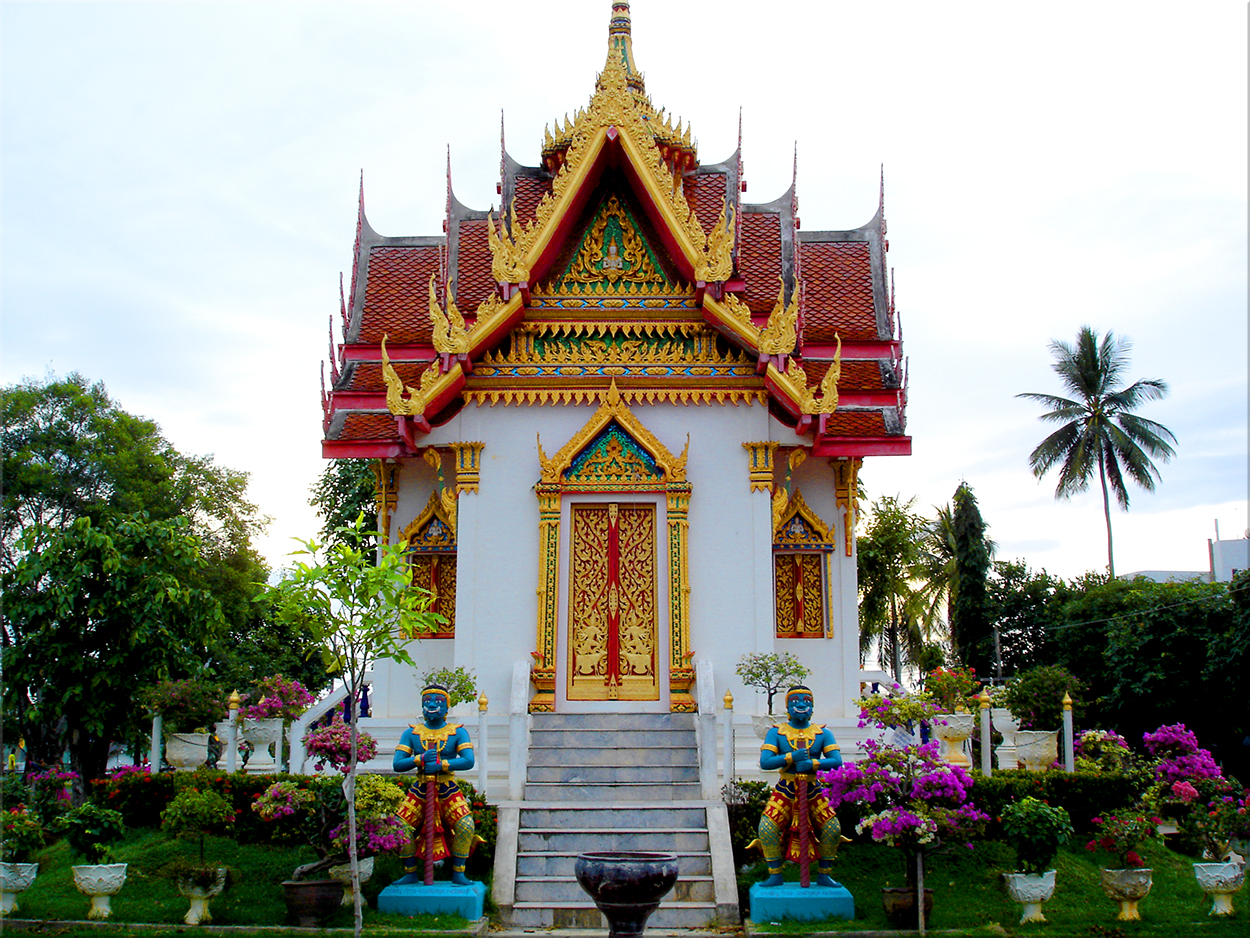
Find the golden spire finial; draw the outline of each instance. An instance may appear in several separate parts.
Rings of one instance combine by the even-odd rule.
[[[638,94],[644,94],[644,82],[634,63],[632,49],[631,20],[628,0],[613,0],[609,28],[608,58],[610,62],[616,56],[624,69],[630,89]]]

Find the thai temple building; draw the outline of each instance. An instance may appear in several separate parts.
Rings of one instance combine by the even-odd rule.
[[[443,232],[424,236],[383,236],[369,227],[362,196],[340,342],[333,342],[324,406],[324,457],[373,460],[382,529],[411,550],[414,582],[427,589],[447,624],[411,643],[420,671],[385,661],[373,668],[369,729],[380,741],[376,769],[385,770],[403,725],[419,722],[420,673],[439,666],[469,668],[489,701],[489,719],[467,704],[452,713],[489,747],[490,800],[533,801],[531,746],[550,721],[581,715],[622,736],[684,716],[707,757],[723,767],[726,693],[733,695],[742,772],[759,778],[750,715],[766,710],[763,695],[743,685],[734,670],[747,653],[791,652],[810,668],[817,720],[854,738],[860,682],[855,535],[858,473],[865,457],[907,455],[905,361],[887,273],[884,211],[853,230],[801,230],[795,185],[769,203],[746,203],[741,148],[717,163],[702,162],[691,131],[650,99],[634,60],[628,2],[612,2],[607,57],[587,104],[543,134],[540,166],[520,165],[503,149],[496,193],[465,194],[481,211],[462,204],[448,181]],[[572,922],[557,911],[521,915],[524,873],[502,869],[516,845],[496,866],[496,902],[519,923]],[[718,890],[704,921],[728,916],[731,899]],[[517,829],[500,811],[500,855]]]

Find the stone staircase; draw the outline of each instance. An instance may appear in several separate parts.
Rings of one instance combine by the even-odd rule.
[[[695,928],[717,924],[738,925],[737,899],[726,809],[721,801],[704,801],[700,787],[694,714],[605,714],[536,714],[533,718],[524,801],[500,804],[494,897],[505,925],[529,928],[606,928],[606,922],[575,880],[574,863],[579,852],[613,850],[667,851],[678,856],[679,881],[648,922],[656,928]]]

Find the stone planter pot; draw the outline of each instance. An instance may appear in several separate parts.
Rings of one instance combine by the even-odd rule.
[[[71,867],[74,883],[79,892],[91,897],[91,906],[87,914],[88,920],[107,919],[111,916],[110,898],[119,892],[126,880],[127,863],[116,863],[115,864],[79,865]]]
[[[283,883],[284,897],[287,907],[288,923],[300,927],[317,927],[341,906],[343,887],[338,879],[288,881]]]
[[[764,740],[769,729],[777,725],[786,723],[789,719],[788,714],[775,715],[771,714],[753,714],[751,718],[753,730],[760,740]]]
[[[1042,904],[1054,895],[1056,870],[1048,870],[1041,874],[1007,873],[1003,874],[1009,893],[1013,900],[1022,904],[1023,912],[1020,923],[1046,921],[1042,911]]]
[[[165,760],[178,771],[192,771],[204,765],[207,761],[209,733],[173,733],[165,741]]]
[[[1106,895],[1119,904],[1118,921],[1137,921],[1141,919],[1136,904],[1149,893],[1152,885],[1152,870],[1140,868],[1114,870],[1110,869],[1101,869],[1101,885]]]
[[[916,889],[912,887],[884,887],[881,892],[884,912],[892,927],[899,929],[918,929],[919,921],[916,899]],[[932,890],[927,888],[924,891],[924,913],[927,924],[931,915],[934,904]]]
[[[932,735],[941,741],[941,758],[948,763],[967,769],[971,768],[971,761],[964,749],[965,744],[972,734],[974,726],[974,715],[970,713],[960,714],[943,714],[937,714],[932,727]],[[944,719],[944,724],[936,722]]]
[[[9,914],[17,910],[17,895],[28,888],[35,880],[39,867],[37,863],[0,862],[0,914]]]
[[[1245,884],[1245,869],[1240,864],[1229,862],[1220,863],[1193,863],[1194,873],[1199,885],[1213,900],[1213,905],[1209,914],[1219,916],[1232,915],[1234,910],[1231,896]]]
[[[609,851],[579,854],[575,862],[575,876],[580,886],[592,899],[609,924],[609,938],[630,938],[644,934],[647,920],[674,886],[678,877],[677,857],[673,854],[638,851]]]
[[[1017,768],[1016,736],[1019,730],[1018,720],[1005,708],[997,707],[991,709],[991,718],[993,729],[1000,733],[1003,738],[1002,743],[994,750],[998,760],[997,766],[1000,770]]]
[[[345,906],[354,905],[354,893],[352,889],[350,862],[342,865],[331,867],[327,870],[328,876],[342,884],[342,899],[341,904]],[[374,856],[358,858],[359,883],[363,884],[371,878],[374,868]]]
[[[178,893],[190,901],[190,907],[183,921],[188,925],[210,924],[212,920],[209,904],[211,899],[221,893],[226,884],[227,868],[216,868],[214,881],[206,886],[199,885],[189,880],[178,881]]]
[[[1051,764],[1058,760],[1058,731],[1021,730],[1016,733],[1016,750],[1018,761],[1026,770],[1038,772],[1047,770]]]
[[[283,722],[281,718],[259,720],[243,719],[240,731],[241,738],[250,744],[251,752],[244,770],[250,775],[275,774],[279,768],[277,761],[280,756]],[[272,746],[275,752],[270,752]]]

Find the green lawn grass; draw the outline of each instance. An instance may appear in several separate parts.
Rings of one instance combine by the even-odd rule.
[[[205,844],[205,861],[223,864],[233,870],[229,887],[210,903],[213,926],[281,926],[286,920],[286,908],[281,884],[298,865],[317,859],[312,849],[240,844],[228,838],[208,837]],[[132,830],[115,851],[115,861],[128,863],[126,884],[111,901],[113,913],[110,922],[122,926],[128,923],[168,924],[186,928],[182,921],[190,902],[179,895],[173,873],[180,860],[198,864],[199,841],[173,840],[156,830]],[[12,918],[67,921],[84,920],[91,901],[74,887],[70,866],[74,863],[63,840],[44,850],[37,858],[41,868],[33,885],[18,897],[19,909]],[[468,923],[457,915],[407,917],[381,914],[368,906],[363,914],[366,925],[377,929],[430,932],[463,929]],[[398,857],[376,857],[373,878],[361,889],[366,901],[375,906],[378,891],[403,873]],[[345,906],[325,923],[326,927],[352,927],[353,910]],[[101,934],[83,929],[83,934]],[[144,931],[151,938],[158,933]]]
[[[1100,936],[1104,938],[1161,935],[1245,938],[1250,932],[1244,891],[1236,897],[1237,914],[1221,919],[1207,916],[1212,904],[1198,886],[1192,871],[1193,859],[1150,844],[1139,852],[1154,871],[1152,892],[1138,904],[1142,922],[1116,922],[1117,905],[1100,890],[1098,865],[1081,844],[1062,851],[1057,861],[1057,893],[1043,908],[1048,923],[1018,924],[1022,908],[1008,897],[1001,874],[1014,868],[1014,853],[1002,843],[985,842],[972,851],[958,846],[926,859],[925,886],[934,890],[934,910],[926,926],[934,930],[966,930],[969,935],[1004,934],[1059,938],[1066,936]],[[783,934],[805,934],[890,928],[881,905],[881,887],[905,885],[902,854],[896,849],[870,844],[845,844],[835,865],[834,877],[849,889],[856,900],[856,918],[852,921],[753,923],[755,931]],[[797,879],[797,871],[787,866],[788,876]]]

